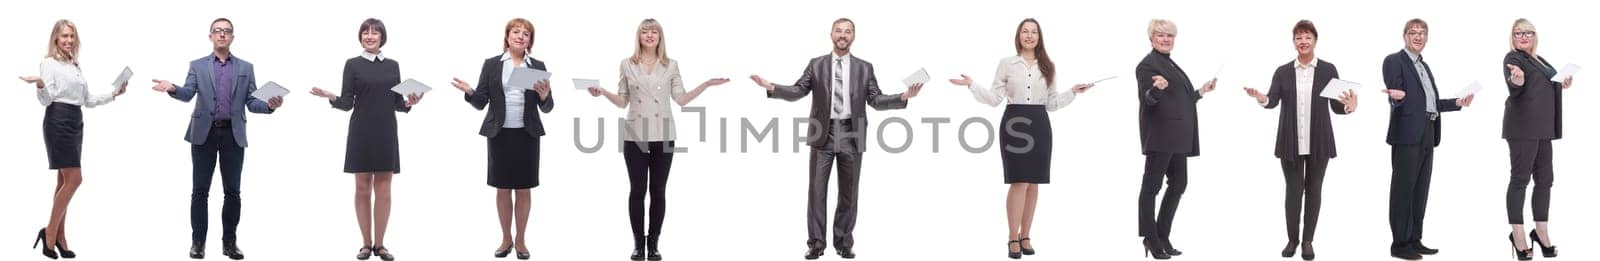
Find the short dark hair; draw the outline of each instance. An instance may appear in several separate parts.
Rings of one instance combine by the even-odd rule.
[[[1426,22],[1419,18],[1414,18],[1407,21],[1405,26],[1402,32],[1404,34],[1409,33],[1409,29],[1415,26],[1420,26],[1424,30],[1428,30],[1428,26]]]
[[[833,25],[836,25],[840,23],[849,23],[851,26],[851,30],[855,30],[855,26],[856,27],[852,19],[846,18],[838,18],[840,19],[836,19],[833,23]]]
[[[1313,38],[1319,38],[1318,32],[1314,25],[1311,21],[1307,20],[1301,20],[1296,23],[1293,29],[1293,34],[1308,33],[1313,34]]]
[[[378,19],[374,18],[369,18],[363,21],[358,32],[358,41],[360,41],[360,35],[369,30],[373,30],[377,31],[380,35],[380,47],[385,46],[387,41],[387,34],[386,27],[382,21]]]
[[[226,18],[217,18],[210,24],[213,25],[219,22],[227,22],[231,28],[233,26],[232,21]]]

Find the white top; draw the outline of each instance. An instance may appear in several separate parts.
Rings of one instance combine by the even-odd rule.
[[[502,68],[502,88],[505,93],[505,116],[502,128],[524,128],[523,116],[525,108],[525,95],[527,90],[516,88],[511,88],[504,86],[509,82],[512,73],[515,68],[520,68],[532,63],[532,58],[525,55],[522,62],[512,61],[512,53],[506,52],[500,57],[503,63]]]
[[[1315,95],[1313,90],[1315,70],[1318,63],[1316,58],[1312,58],[1310,64],[1302,64],[1297,60],[1293,62],[1295,68],[1296,86],[1296,107],[1297,113],[1296,118],[1298,149],[1298,155],[1310,155],[1310,141],[1311,101]]]
[[[94,107],[106,104],[114,100],[116,96],[109,94],[91,95],[88,90],[88,84],[78,66],[72,63],[51,58],[45,58],[40,64],[40,77],[46,87],[36,90],[38,100],[43,105],[48,106],[53,102],[57,102],[88,107]]]
[[[848,53],[842,56],[831,54],[831,62],[834,69],[832,72],[834,79],[826,79],[830,82],[831,94],[838,95],[842,95],[843,104],[832,104],[835,109],[830,112],[830,119],[849,119],[853,112],[850,104],[851,93],[850,91],[851,67],[852,62],[851,57]],[[833,99],[833,97],[824,97],[822,98]]]
[[[969,87],[975,99],[982,103],[992,106],[998,106],[1003,102],[1011,104],[1036,105],[1045,105],[1048,111],[1054,111],[1071,103],[1076,95],[1070,91],[1056,92],[1054,86],[1049,84],[1037,64],[1028,62],[1018,55],[1001,59],[998,67],[992,88],[986,88],[975,82]]]
[[[675,127],[671,104],[686,92],[675,60],[669,60],[665,66],[659,63],[635,64],[629,59],[623,59],[620,66],[619,87],[617,94],[625,101],[628,108],[627,127],[623,134],[625,141],[668,141],[675,140]],[[645,68],[650,68],[650,72],[645,72]]]

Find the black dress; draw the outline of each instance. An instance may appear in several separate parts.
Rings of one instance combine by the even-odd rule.
[[[330,103],[334,108],[347,111],[353,110],[349,123],[344,170],[347,173],[386,172],[400,173],[396,117],[394,112],[409,112],[403,96],[389,90],[400,83],[398,63],[390,59],[369,60],[363,57],[355,57],[347,60],[344,69],[341,96]]]

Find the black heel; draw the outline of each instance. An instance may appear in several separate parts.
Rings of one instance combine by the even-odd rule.
[[[1013,244],[1014,244],[1018,245],[1020,250],[1020,245],[1021,241],[1019,240],[1010,240],[1012,241],[1008,241],[1007,248],[1008,254],[1008,258],[1013,259],[1020,259],[1022,256],[1022,252],[1013,252],[1009,250],[1009,247]]]
[[[368,260],[373,254],[372,247],[370,246],[365,246],[358,250],[358,255],[356,255],[356,259],[359,260]]]
[[[1299,242],[1293,241],[1289,241],[1288,243],[1280,253],[1281,257],[1286,258],[1290,258],[1294,256],[1299,245]]]
[[[42,251],[42,255],[50,259],[58,259],[57,253],[52,246],[47,245]],[[39,233],[35,243],[34,248],[38,248],[38,244],[41,242],[44,242],[46,236],[45,229],[41,229]]]
[[[1555,246],[1547,246],[1539,237],[1536,230],[1529,233],[1532,241],[1538,244],[1544,257],[1548,258],[1552,258],[1557,257],[1558,252]]]
[[[371,248],[372,255],[379,257],[382,261],[392,261],[396,258],[389,252],[387,248],[383,246],[375,246]]]
[[[1514,237],[1516,233],[1509,233],[1508,236],[1508,240],[1511,241],[1514,251],[1514,257],[1518,260],[1522,260],[1524,261],[1533,259],[1532,254],[1532,249],[1517,249],[1515,245],[1516,242]]]
[[[59,238],[56,242],[56,249],[58,250],[60,258],[69,259],[75,259],[76,255],[74,251],[69,250],[62,247],[63,243]]]
[[[1036,253],[1035,249],[1031,248],[1028,248],[1020,244],[1020,242],[1025,241],[1031,241],[1031,239],[1027,237],[1025,237],[1018,240],[1019,242],[1019,247],[1023,255],[1035,255]]]
[[[512,248],[508,247],[504,249],[497,249],[494,254],[495,259],[496,258],[504,258],[511,254],[511,250]]]
[[[1142,243],[1144,247],[1147,257],[1151,257],[1158,260],[1166,260],[1172,257],[1166,253],[1161,246],[1161,243],[1154,238],[1150,237],[1145,237]]]

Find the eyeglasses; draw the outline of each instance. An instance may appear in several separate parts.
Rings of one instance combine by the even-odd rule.
[[[1521,32],[1514,32],[1511,34],[1515,37],[1522,38],[1532,38],[1536,36],[1536,33],[1533,31],[1523,31]]]
[[[231,28],[212,28],[211,30],[211,34],[219,34],[232,35],[235,31]]]

